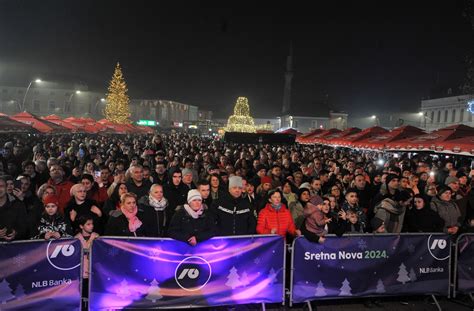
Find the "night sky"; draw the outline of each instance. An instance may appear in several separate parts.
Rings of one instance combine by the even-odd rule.
[[[281,4],[228,1],[48,1],[0,0],[0,83],[11,85],[27,85],[30,79],[37,77],[47,80],[83,81],[92,89],[105,92],[116,62],[121,61],[131,98],[157,98],[174,100],[212,110],[219,117],[225,117],[231,112],[237,96],[248,96],[253,115],[259,117],[277,116],[281,112],[286,58],[291,40],[294,48],[294,72],[292,105],[301,110],[326,98],[331,108],[349,112],[353,117],[400,110],[418,111],[421,99],[430,96],[434,88],[456,88],[463,82],[465,69],[464,60],[473,44],[471,26],[463,14],[466,1],[444,1],[439,3],[415,1],[333,1],[329,4],[286,1]]]

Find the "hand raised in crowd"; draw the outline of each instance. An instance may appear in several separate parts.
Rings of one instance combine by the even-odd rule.
[[[329,219],[325,219],[325,223],[328,224],[328,223],[332,222],[332,218],[327,218]]]
[[[459,227],[458,226],[454,226],[452,227],[448,227],[448,230],[447,230],[449,234],[457,234],[457,233],[459,229]]]
[[[98,207],[94,205],[94,206],[91,207],[91,212],[95,213],[98,217],[101,217],[102,216],[102,212],[101,211]]]
[[[346,220],[347,218],[346,212],[344,210],[340,210],[338,213],[339,218],[343,220]]]
[[[61,237],[60,233],[58,232],[52,232],[52,237],[56,239],[60,239]]]
[[[326,239],[325,236],[320,236],[318,241],[321,245],[322,244],[324,243]]]
[[[301,230],[298,229],[294,232],[296,232],[296,236],[298,236],[298,237],[302,235]]]
[[[18,198],[21,201],[23,201],[25,196],[25,193],[19,189],[18,188],[14,188],[13,191],[13,193],[17,199]]]
[[[195,246],[197,244],[197,240],[195,236],[193,236],[188,239],[188,243],[192,246]]]
[[[76,167],[75,167],[72,172],[72,175],[76,177],[82,176],[81,175],[82,173],[80,169]]]
[[[47,232],[46,232],[44,237],[46,241],[47,240],[48,240],[52,238],[53,234],[54,233],[49,231]]]

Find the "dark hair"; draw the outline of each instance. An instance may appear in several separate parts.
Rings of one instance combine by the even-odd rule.
[[[197,183],[196,186],[197,188],[202,185],[202,186],[209,185],[210,185],[210,182],[208,180],[204,179],[200,179]]]
[[[93,220],[93,219],[92,215],[88,214],[90,215],[84,214],[86,215],[82,215],[78,217],[76,221],[77,221],[78,226],[81,225],[85,225],[86,222],[90,220],[94,221]]]
[[[81,180],[86,179],[90,181],[92,183],[94,183],[94,179],[92,175],[88,174],[84,174],[81,176]]]
[[[99,170],[109,170],[110,171],[109,167],[106,165],[100,165]]]

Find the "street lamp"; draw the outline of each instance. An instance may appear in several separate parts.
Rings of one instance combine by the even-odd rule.
[[[371,119],[375,120],[375,123],[378,127],[380,125],[379,122],[379,120],[377,116],[375,115],[373,115],[372,114]]]
[[[23,111],[25,107],[25,103],[27,95],[31,86],[33,82],[37,83],[41,83],[43,81],[40,79],[35,79],[30,81],[26,91],[22,102],[22,106],[20,107],[20,111]]]
[[[97,114],[98,114],[97,108],[100,102],[101,103],[105,103],[106,101],[106,99],[104,98],[100,98],[102,99],[97,100],[94,107],[94,113]]]
[[[78,95],[82,92],[79,90],[74,91],[76,92],[72,92],[67,102],[65,102],[64,109],[63,113],[70,112],[70,109],[72,98],[76,93]]]

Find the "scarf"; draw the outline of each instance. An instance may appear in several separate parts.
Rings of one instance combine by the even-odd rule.
[[[168,202],[166,198],[163,197],[161,201],[159,201],[154,198],[150,195],[149,196],[149,203],[155,210],[156,211],[162,211],[168,206]]]
[[[188,204],[184,204],[184,207],[187,213],[194,219],[196,219],[200,217],[203,213],[203,207],[201,207],[198,211],[194,211]]]
[[[136,215],[138,210],[138,209],[135,208],[134,212],[128,212],[125,208],[121,208],[122,213],[124,214],[128,221],[128,223],[129,231],[134,233],[142,224],[142,223],[138,218]]]
[[[282,205],[281,203],[280,203],[276,205],[272,204],[270,205],[277,211],[279,211],[281,209]]]

